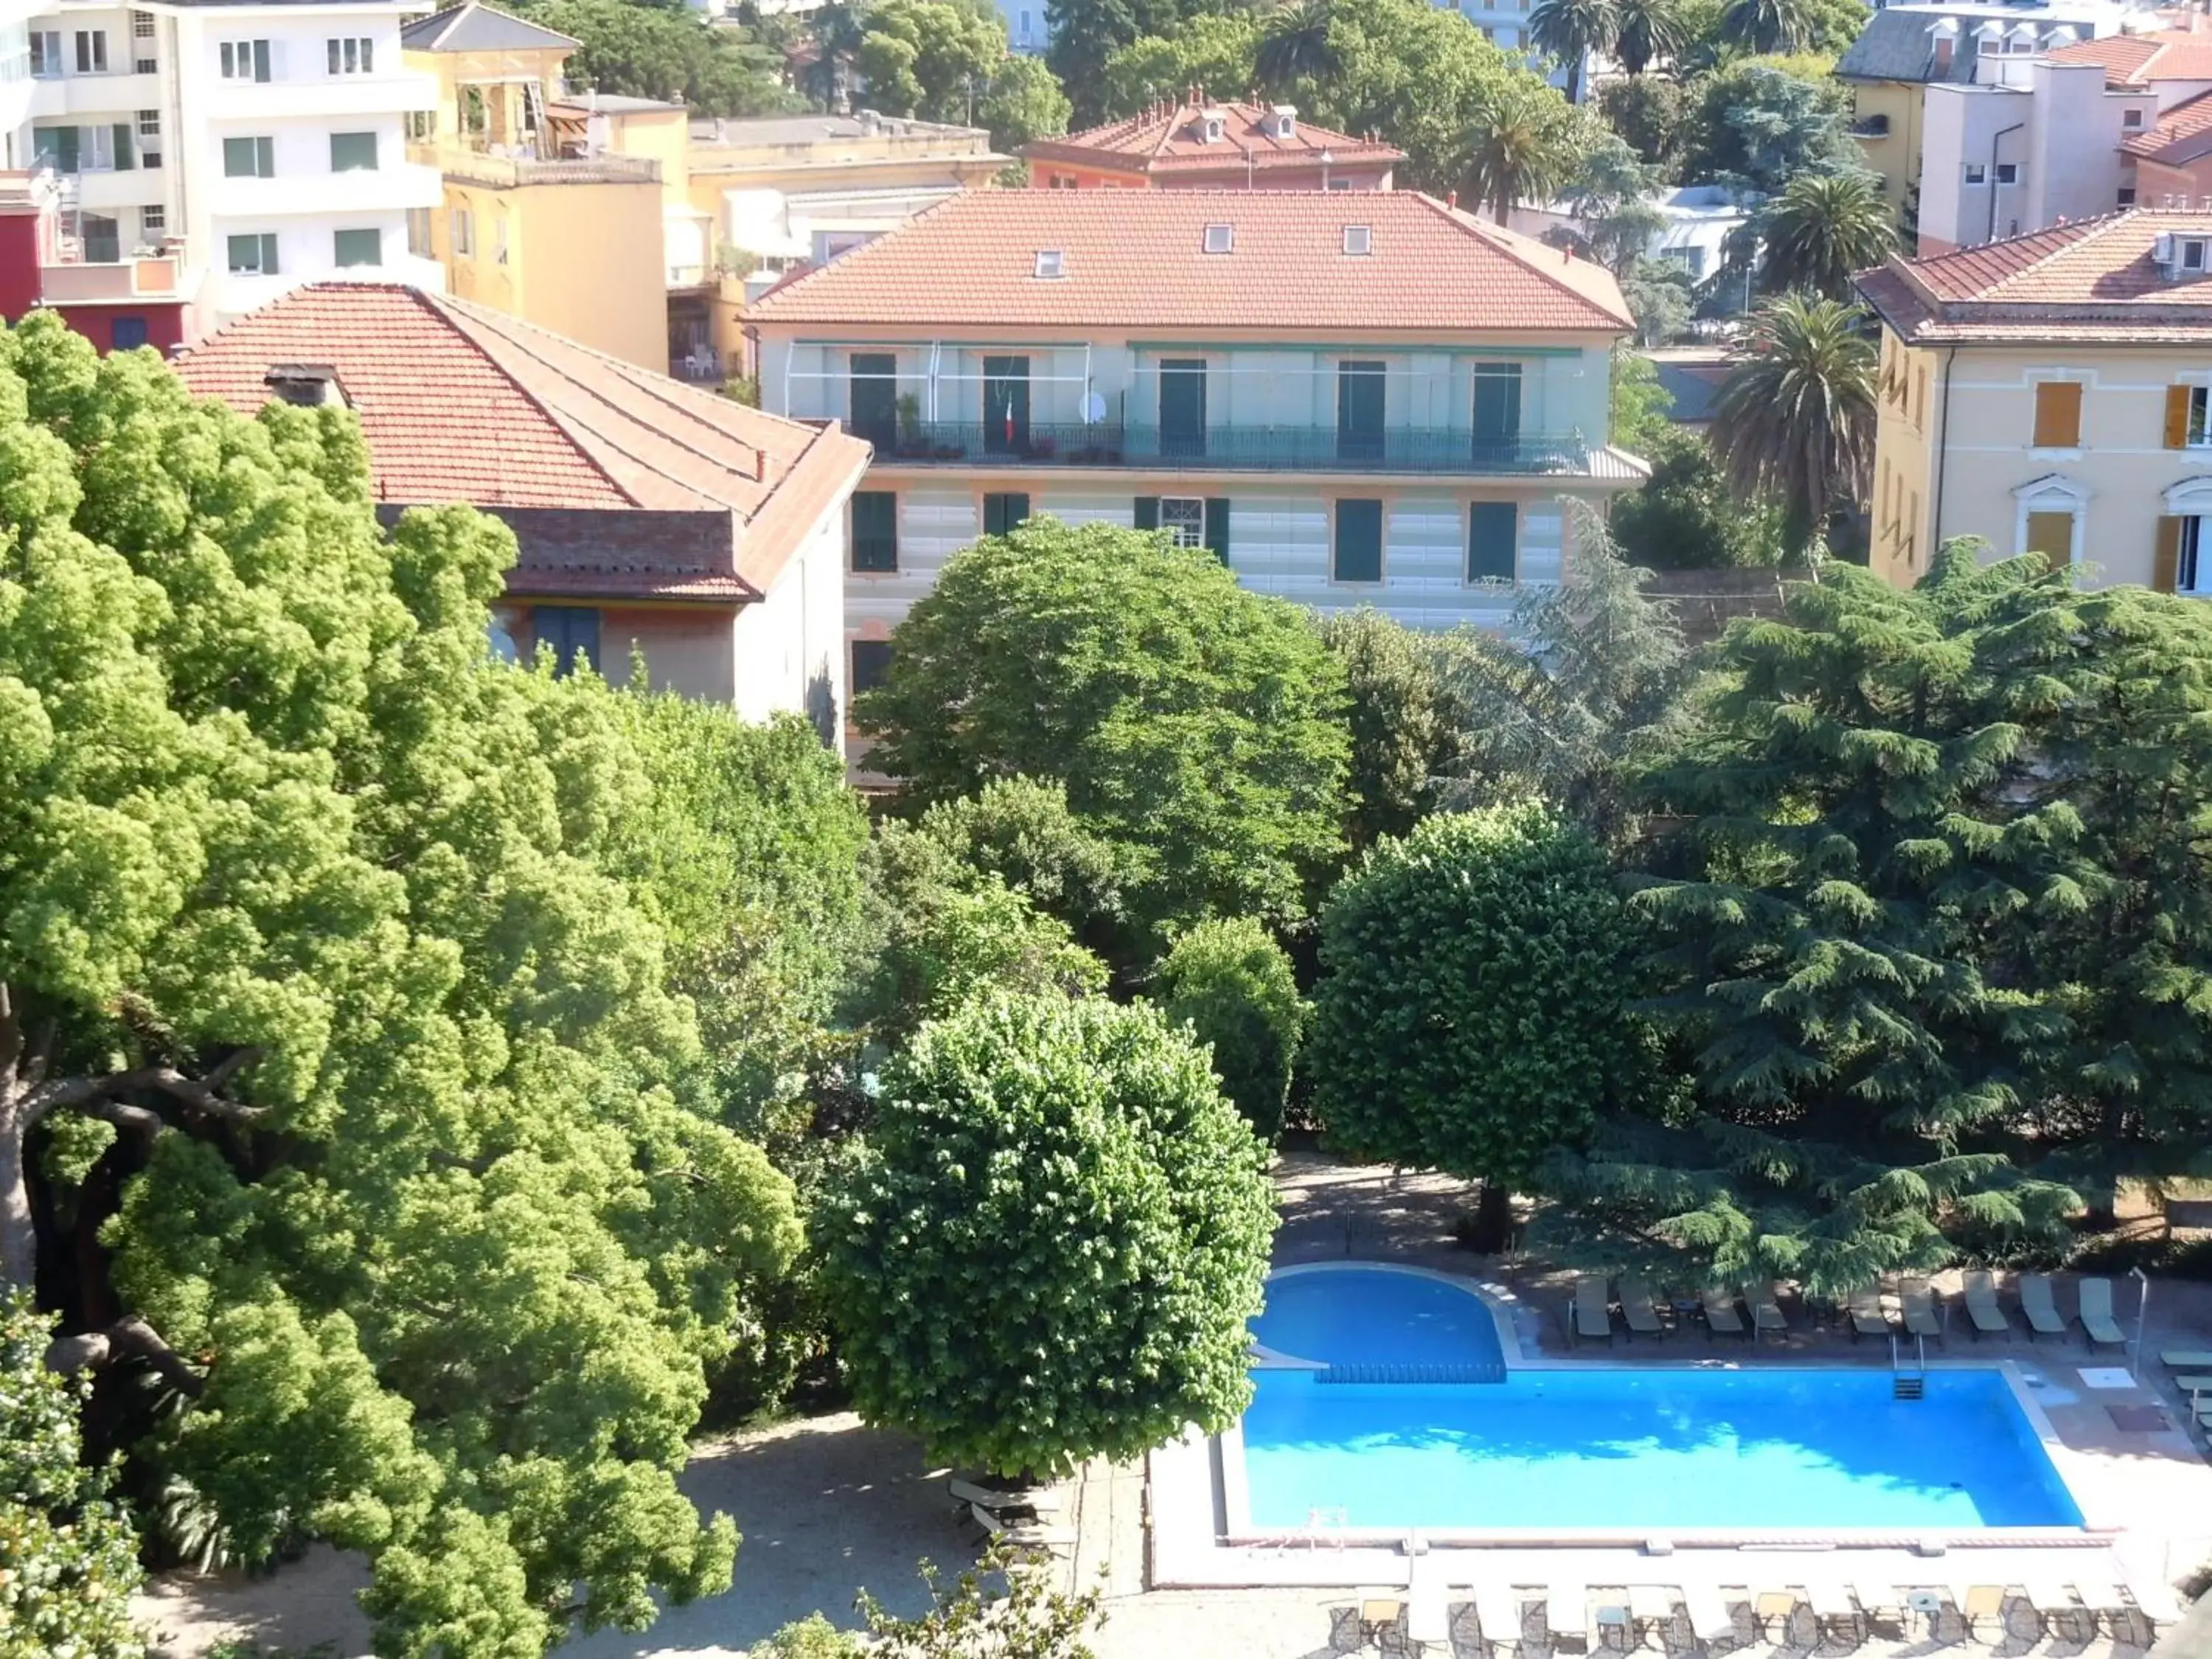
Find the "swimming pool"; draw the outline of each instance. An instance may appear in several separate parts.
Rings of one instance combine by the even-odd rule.
[[[1249,1524],[1261,1530],[1302,1528],[1320,1515],[1349,1528],[1752,1529],[1921,1528],[2079,1526],[2082,1518],[2002,1373],[1986,1368],[1936,1369],[1923,1400],[1894,1400],[1886,1369],[1510,1368],[1498,1382],[1346,1381],[1393,1364],[1416,1376],[1440,1367],[1484,1367],[1500,1352],[1488,1304],[1452,1282],[1386,1269],[1346,1269],[1278,1277],[1254,1331],[1265,1349],[1332,1369],[1260,1369],[1241,1431]]]

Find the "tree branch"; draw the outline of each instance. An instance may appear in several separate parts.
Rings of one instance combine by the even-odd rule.
[[[264,1115],[264,1109],[233,1102],[218,1092],[220,1085],[258,1054],[247,1048],[228,1057],[203,1079],[190,1078],[169,1066],[159,1065],[98,1076],[72,1077],[41,1085],[25,1094],[21,1109],[26,1127],[56,1110],[78,1106],[124,1127],[149,1130],[161,1126],[162,1119],[150,1110],[121,1103],[115,1097],[146,1090],[165,1094],[191,1109],[231,1121],[251,1122]]]
[[[197,1399],[204,1392],[205,1379],[141,1316],[131,1314],[100,1330],[58,1339],[51,1344],[45,1357],[47,1368],[64,1375],[73,1375],[88,1367],[100,1367],[126,1358],[142,1358],[184,1395]]]

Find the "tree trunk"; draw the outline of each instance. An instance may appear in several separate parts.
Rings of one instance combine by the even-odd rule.
[[[1501,1182],[1485,1178],[1482,1183],[1474,1224],[1474,1248],[1483,1254],[1500,1254],[1509,1247],[1514,1218],[1510,1189]]]
[[[0,1101],[0,1285],[33,1287],[36,1272],[37,1239],[26,1176],[24,1151],[27,1129],[13,1101]]]

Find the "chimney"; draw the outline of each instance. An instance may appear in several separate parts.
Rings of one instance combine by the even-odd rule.
[[[1934,54],[1934,72],[1939,76],[1947,76],[1951,69],[1954,43],[1952,38],[1947,35],[1938,37],[1935,43]]]
[[[275,398],[298,407],[350,407],[334,366],[327,363],[282,362],[270,365],[264,377],[264,384]]]
[[[1448,208],[1456,210],[1458,193],[1455,188],[1447,191],[1446,202]]]

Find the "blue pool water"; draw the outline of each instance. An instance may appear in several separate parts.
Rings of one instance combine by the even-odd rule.
[[[1917,1528],[2080,1525],[2081,1518],[2002,1376],[1990,1370],[1936,1370],[1921,1401],[1894,1401],[1884,1370],[1516,1370],[1499,1384],[1327,1382],[1312,1371],[1261,1369],[1243,1425],[1251,1523],[1262,1530],[1304,1527],[1316,1510],[1343,1511],[1346,1525],[1388,1528]],[[1254,1333],[1275,1352],[1333,1364],[1474,1362],[1498,1343],[1486,1305],[1450,1284],[1381,1270],[1352,1270],[1276,1279]]]

